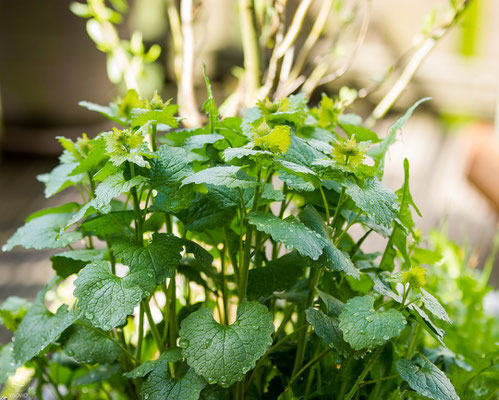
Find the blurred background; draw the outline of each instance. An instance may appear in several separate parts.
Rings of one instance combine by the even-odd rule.
[[[417,99],[428,96],[433,100],[419,108],[403,129],[403,136],[390,150],[384,183],[393,190],[401,186],[403,179],[403,158],[408,157],[411,167],[411,192],[423,215],[417,222],[423,233],[444,226],[452,240],[473,250],[470,265],[479,268],[488,254],[497,228],[497,212],[499,205],[499,129],[495,126],[498,112],[499,44],[499,2],[492,0],[474,0],[461,20],[441,38],[419,67],[406,89],[385,117],[376,122],[374,129],[381,136],[385,135],[389,125]],[[4,243],[31,212],[78,197],[69,189],[50,199],[44,199],[42,183],[36,182],[36,175],[53,169],[61,150],[54,136],[78,137],[83,131],[92,136],[109,127],[99,115],[78,106],[80,99],[105,104],[123,92],[123,85],[111,83],[112,67],[87,34],[86,21],[70,12],[69,2],[57,0],[0,1],[0,154],[0,242]],[[332,57],[319,59],[319,63],[332,63],[347,58],[349,70],[331,82],[320,86],[310,93],[312,102],[318,102],[321,91],[334,96],[343,85],[358,89],[360,98],[352,106],[353,111],[366,118],[398,78],[389,72],[409,63],[419,45],[422,33],[438,18],[440,6],[436,0],[374,0],[369,11],[359,7],[364,1],[351,1],[351,7],[342,11],[343,35]],[[195,95],[199,105],[206,99],[201,64],[205,63],[219,104],[237,87],[238,66],[244,65],[237,17],[237,2],[233,0],[205,0],[194,2],[194,33],[196,41],[194,68]],[[157,42],[163,49],[157,61],[146,65],[140,83],[143,95],[150,95],[155,88],[166,98],[177,96],[171,57],[171,44],[168,40],[167,0],[137,0],[131,3],[125,19],[118,27],[119,34],[128,38],[133,31],[140,31],[146,48]],[[28,251],[17,248],[12,253],[0,253],[0,302],[10,295],[31,297],[53,274],[49,260],[50,252]],[[313,0],[301,30],[307,33],[320,13],[320,2]],[[367,11],[370,19],[363,43],[351,59],[349,49],[355,46]],[[499,268],[495,268],[491,282],[497,287],[499,283]],[[298,2],[289,0],[288,5],[290,20]],[[310,64],[320,57],[312,52],[308,58]],[[335,19],[326,24],[326,30],[335,28]],[[313,70],[314,65],[308,65],[304,69]]]

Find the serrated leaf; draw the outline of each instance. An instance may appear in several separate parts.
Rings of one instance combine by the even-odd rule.
[[[22,246],[27,249],[35,249],[40,250],[48,248],[53,249],[64,247],[77,241],[83,237],[82,233],[75,231],[60,234],[61,229],[65,227],[72,214],[68,213],[60,213],[56,214],[47,214],[31,220],[17,230],[2,248],[3,251],[10,251],[16,246]]]
[[[234,215],[233,210],[228,208],[220,208],[219,204],[212,198],[208,195],[200,194],[198,193],[194,199],[190,204],[188,208],[182,210],[177,213],[178,218],[183,222],[188,230],[201,232],[207,229],[213,229],[221,227],[230,223]]]
[[[122,232],[129,228],[131,223],[134,219],[134,210],[128,210],[124,211],[111,212],[103,215],[99,215],[92,219],[88,219],[79,226],[81,231],[90,233],[96,236],[105,237],[117,233]]]
[[[244,188],[255,187],[257,183],[256,181],[247,179],[241,179],[237,176],[241,170],[241,167],[235,166],[218,166],[199,171],[186,178],[182,182],[182,186],[192,183],[199,184],[208,184],[220,186],[226,186],[232,188]]]
[[[190,315],[182,321],[179,333],[180,337],[180,345],[183,349],[183,354],[189,366],[202,376],[211,384],[216,383],[224,387],[229,387],[234,383],[242,380],[247,371],[254,367],[257,360],[263,356],[272,342],[272,335],[274,328],[272,321],[272,315],[265,306],[255,302],[244,302],[238,308],[235,323],[229,326],[221,325],[214,320],[212,313],[208,308],[202,308]]]
[[[5,385],[9,377],[15,373],[18,367],[15,364],[12,357],[13,347],[13,342],[5,345],[0,348],[0,386]]]
[[[15,331],[26,314],[31,306],[31,302],[25,299],[18,297],[14,296],[10,296],[1,303],[0,310],[0,325],[2,325],[9,330],[13,332]]]
[[[315,187],[313,183],[307,181],[301,177],[287,172],[283,170],[278,170],[279,178],[288,186],[293,189],[297,191],[314,191]]]
[[[129,180],[125,179],[123,170],[105,178],[97,187],[95,191],[96,199],[95,197],[96,206],[99,208],[110,204],[113,199],[124,193],[128,193],[133,188],[147,182],[147,178],[139,175],[134,177]]]
[[[193,369],[189,369],[185,375],[180,379],[175,379],[170,376],[168,361],[163,359],[156,364],[155,369],[148,374],[140,389],[141,395],[143,399],[152,400],[199,400],[201,392],[207,384],[205,380],[196,374]]]
[[[397,293],[393,291],[389,284],[380,279],[377,275],[373,274],[369,274],[374,283],[373,289],[378,293],[384,296],[390,297],[392,299],[398,302],[398,303],[402,303],[403,298]]]
[[[51,257],[52,265],[53,269],[57,272],[58,276],[65,278],[69,277],[70,275],[78,273],[81,269],[91,262],[103,260],[106,253],[106,250],[86,249],[78,250],[69,251],[57,254]]]
[[[141,108],[136,108],[132,109],[131,126],[141,126],[146,124],[150,122],[155,123],[159,123],[167,125],[173,128],[178,127],[178,122],[174,115],[178,109],[178,105],[167,105],[164,109],[160,110],[152,110]]]
[[[156,284],[162,284],[167,277],[173,276],[175,270],[182,257],[181,253],[183,249],[183,241],[179,238],[172,234],[160,233],[154,233],[151,243],[146,246],[141,246],[129,239],[125,238],[118,238],[112,241],[112,248],[114,253],[117,258],[121,259],[122,263],[130,267],[130,271],[139,270],[150,271],[154,273]]]
[[[320,298],[324,303],[326,305],[327,311],[327,315],[337,317],[341,314],[342,310],[343,312],[344,303],[339,300],[333,296],[320,290],[321,289],[316,289],[317,292]]]
[[[384,170],[384,160],[386,153],[391,145],[395,142],[396,135],[401,129],[405,124],[410,117],[417,106],[422,103],[426,101],[430,100],[430,98],[423,98],[417,102],[407,110],[405,114],[400,118],[390,127],[387,135],[377,146],[370,149],[367,154],[375,160],[375,166],[378,171],[378,176],[382,177]]]
[[[342,271],[346,274],[358,278],[360,274],[353,264],[348,254],[338,249],[334,244],[329,235],[325,222],[317,211],[313,206],[307,205],[300,214],[300,219],[306,226],[314,231],[322,237],[326,243],[324,247],[323,254],[320,259],[328,269],[335,271]]]
[[[340,322],[339,326],[343,333],[344,338],[356,351],[364,348],[371,349],[382,345],[392,338],[398,336],[405,327],[406,321],[403,315],[398,311],[394,309],[390,309],[387,311],[375,311],[373,306],[375,297],[369,295],[361,297],[356,297],[349,299],[345,305],[343,310],[339,317]]]
[[[177,362],[182,359],[181,348],[172,348],[165,351],[158,359],[154,360],[149,360],[143,363],[136,368],[129,372],[123,374],[126,378],[134,379],[141,378],[147,376],[151,372],[162,362]]]
[[[215,127],[217,124],[219,115],[219,111],[216,105],[213,94],[210,80],[207,75],[205,66],[203,63],[203,74],[207,91],[207,95],[208,97],[202,107],[203,111],[208,114],[208,128],[209,132],[213,132]]]
[[[257,299],[261,297],[266,297],[275,292],[285,290],[293,286],[302,274],[306,264],[305,260],[295,252],[291,252],[279,258],[268,263],[265,267],[252,269],[249,271],[248,280],[247,295],[249,299]]]
[[[264,232],[272,236],[275,241],[284,243],[288,249],[296,249],[301,255],[310,257],[314,260],[318,259],[327,243],[325,239],[292,216],[288,217],[287,219],[283,220],[271,214],[262,212],[252,212],[247,217],[248,222],[256,227],[257,230]]]
[[[421,288],[421,295],[422,295],[421,299],[426,309],[430,312],[436,317],[449,323],[452,323],[446,311],[437,299],[423,288]]]
[[[79,324],[74,324],[67,329],[63,334],[61,338],[62,347],[65,353],[69,356],[80,362],[94,364],[94,363],[105,364],[109,364],[115,361],[121,355],[121,350],[119,346],[109,339],[89,328]]]
[[[190,151],[194,149],[202,149],[205,145],[209,144],[213,144],[226,138],[222,135],[215,133],[209,134],[200,134],[191,136],[186,139],[180,146],[187,151]]]
[[[271,152],[284,154],[289,149],[291,142],[291,127],[284,125],[278,125],[273,128],[267,135],[254,137],[254,144],[259,147],[263,149],[267,149],[271,151]]]
[[[317,335],[322,338],[327,345],[332,348],[342,357],[347,358],[353,353],[353,351],[349,344],[343,339],[343,334],[339,326],[339,323],[337,318],[325,314],[321,311],[313,308],[309,308],[305,311],[307,320],[314,328]]]
[[[246,157],[261,155],[270,156],[273,154],[270,151],[250,149],[252,148],[238,147],[240,148],[229,148],[225,149],[223,153],[223,157],[226,162],[230,162],[234,159],[240,159]]]
[[[357,184],[353,179],[347,179],[342,183],[346,188],[346,192],[352,199],[356,205],[358,207],[377,223],[389,228],[397,215],[398,207],[396,195],[385,187],[381,183],[377,178],[370,178],[364,182],[362,187]]]
[[[49,214],[54,214],[71,213],[80,208],[80,204],[73,202],[69,202],[71,203],[66,203],[62,205],[48,208],[42,209],[31,214],[25,219],[25,222],[28,222],[39,217]]]
[[[14,338],[13,359],[16,365],[21,366],[42,352],[48,346],[56,341],[59,337],[76,319],[76,313],[67,310],[67,306],[63,305],[59,308],[55,314],[51,313],[44,305],[44,300],[47,289],[47,287],[38,293],[35,300],[14,334]]]
[[[49,198],[63,190],[68,187],[74,184],[82,181],[83,175],[72,175],[73,171],[79,166],[79,162],[72,162],[58,165],[49,173],[38,175],[37,178],[39,181],[45,184],[45,188],[44,193],[46,198]]]
[[[119,110],[117,107],[109,106],[104,106],[94,103],[86,101],[81,101],[77,104],[91,111],[98,112],[107,118],[122,125],[126,125],[126,119],[119,115]]]
[[[373,143],[376,143],[381,141],[376,133],[366,128],[359,125],[347,124],[339,122],[339,125],[345,132],[349,138],[354,135],[357,142],[369,141]]]
[[[445,347],[445,343],[443,342],[443,338],[445,334],[444,330],[437,327],[423,309],[422,309],[413,303],[408,306],[408,307],[421,325],[426,329],[429,334],[443,346]]]
[[[402,379],[408,383],[411,388],[420,394],[434,400],[458,400],[459,398],[452,384],[445,374],[426,358],[422,355],[418,355],[414,361],[403,359],[399,359],[396,364],[396,368]]]
[[[80,271],[74,283],[75,287],[74,295],[78,300],[77,304],[81,314],[95,327],[107,331],[117,326],[123,325],[128,317],[141,300],[149,295],[154,285],[154,271],[142,268],[136,268],[122,278],[112,275],[108,262],[93,262]]]
[[[182,148],[163,145],[154,154],[158,157],[151,160],[151,171],[152,183],[155,188],[163,186],[178,186],[181,180],[189,176],[193,173],[192,168],[192,164],[188,159],[187,152]]]

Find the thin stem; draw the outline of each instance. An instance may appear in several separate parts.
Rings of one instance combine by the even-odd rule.
[[[165,281],[162,286],[162,289],[165,296],[165,304],[164,308],[163,313],[164,328],[162,338],[162,342],[165,342],[167,338],[168,329],[169,321],[169,313],[170,309],[169,304],[169,289],[166,284]]]
[[[366,381],[359,383],[360,388],[361,387],[371,384],[383,381],[394,379],[400,376],[397,374],[395,375],[393,375],[385,377],[375,379]]]
[[[148,320],[152,335],[161,354],[165,351],[165,347],[160,335],[157,329],[157,327],[153,319],[148,301],[144,300],[141,303],[143,307]]]
[[[34,359],[37,364],[39,368],[40,373],[44,378],[45,380],[51,384],[56,395],[59,400],[63,400],[64,398],[59,391],[59,390],[55,381],[51,377],[49,372],[45,371],[44,361],[45,362],[47,361],[41,358],[36,358]]]
[[[410,360],[413,356],[414,354],[414,350],[420,334],[422,327],[419,323],[417,323],[415,329],[412,331],[411,336],[410,342],[408,348],[406,356],[406,358]]]
[[[151,136],[150,138],[152,150],[153,152],[157,151],[157,142],[156,138],[157,130],[157,125],[155,122],[153,125],[152,123]]]
[[[319,187],[319,189],[323,202],[326,214],[326,223],[329,224],[330,220],[330,213],[327,199],[321,184]]]
[[[311,269],[310,273],[309,282],[308,295],[306,303],[304,309],[299,313],[298,320],[298,327],[307,326],[305,310],[311,306],[313,302],[315,295],[315,288],[320,278],[322,272],[322,268],[317,267]],[[304,329],[306,330],[301,331],[298,340],[297,350],[296,352],[295,361],[292,373],[292,380],[298,372],[302,365],[305,353],[307,342],[308,333],[308,329]]]
[[[364,379],[380,355],[383,349],[383,345],[382,347],[379,347],[369,360],[369,361],[353,385],[351,389],[345,397],[344,400],[351,400],[359,388]]]
[[[292,382],[293,384],[299,376],[310,367],[314,365],[319,362],[328,355],[331,350],[331,348],[329,348],[317,356],[306,364],[295,374],[293,376],[288,384],[287,388],[291,387]]]
[[[241,27],[242,43],[243,48],[246,86],[246,103],[252,102],[257,89],[260,85],[260,64],[261,60],[257,30],[255,13],[253,1],[251,0],[239,0],[240,23]]]
[[[180,20],[180,16],[176,5],[176,1],[172,0],[166,0],[168,20],[169,20],[170,30],[173,46],[174,55],[173,60],[174,73],[176,78],[177,84],[179,84],[181,80],[182,68],[182,63],[183,41],[181,24]]]
[[[176,278],[175,274],[170,278],[170,282],[168,288],[168,301],[170,309],[169,314],[169,347],[171,348],[175,347],[177,338],[177,332],[176,309]]]
[[[141,303],[139,309],[139,317],[138,338],[135,356],[138,360],[141,360],[142,348],[143,339],[144,335],[144,308],[142,302]]]
[[[333,218],[333,220],[331,224],[331,227],[336,230],[336,228],[335,228],[338,222],[340,214],[341,207],[345,197],[345,187],[342,187],[338,201]]]

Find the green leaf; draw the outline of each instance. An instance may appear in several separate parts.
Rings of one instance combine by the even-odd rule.
[[[360,209],[365,212],[368,217],[373,219],[375,223],[380,224],[386,227],[390,227],[397,214],[398,207],[396,195],[385,187],[381,183],[377,178],[370,178],[364,182],[362,187],[357,184],[353,179],[347,179],[342,183],[346,188],[346,192]]]
[[[0,387],[6,384],[9,377],[15,373],[18,367],[13,360],[13,342],[5,345],[0,348]]]
[[[225,149],[223,153],[223,157],[226,162],[230,162],[234,159],[240,159],[246,157],[261,155],[270,156],[273,154],[268,151],[251,149],[251,148],[240,147],[238,148],[229,148]]]
[[[376,143],[381,141],[376,133],[368,129],[361,126],[351,124],[347,124],[339,123],[340,126],[345,132],[349,138],[354,135],[357,142],[369,141],[373,143]]]
[[[340,250],[336,247],[331,239],[331,236],[325,223],[321,216],[313,206],[307,205],[300,214],[300,220],[309,228],[314,231],[322,237],[326,243],[323,253],[320,259],[328,269],[335,271],[342,271],[346,274],[358,278],[360,274],[353,264],[348,254]]]
[[[0,324],[6,326],[4,327],[8,329],[13,332],[15,331],[26,314],[31,307],[31,303],[25,299],[15,296],[11,296],[4,300],[0,307]]]
[[[384,170],[384,160],[386,153],[391,145],[395,142],[396,135],[402,128],[410,117],[417,106],[426,101],[430,100],[430,98],[423,98],[417,102],[407,110],[405,114],[394,123],[389,129],[387,136],[383,139],[379,145],[370,149],[367,154],[375,160],[375,166],[378,171],[378,176],[382,177]]]
[[[66,226],[67,222],[73,215],[69,213],[60,213],[56,214],[47,214],[31,220],[21,227],[15,233],[2,248],[3,251],[10,251],[16,246],[22,246],[27,249],[35,249],[40,250],[48,248],[52,249],[64,247],[77,241],[83,237],[82,233],[75,231],[60,234],[60,231]]]
[[[117,258],[121,259],[122,263],[130,267],[131,271],[139,270],[150,271],[154,273],[156,284],[162,284],[167,277],[172,277],[177,266],[182,257],[181,253],[183,249],[183,241],[179,238],[172,234],[160,233],[154,233],[151,243],[146,246],[141,246],[129,239],[125,238],[118,238],[112,241],[112,248],[114,253]]]
[[[423,309],[422,309],[413,303],[408,306],[408,307],[421,325],[426,329],[429,334],[443,346],[445,347],[445,343],[443,342],[443,338],[445,334],[444,330],[437,327]]]
[[[95,367],[85,374],[75,379],[72,383],[73,386],[85,386],[90,384],[99,382],[108,381],[119,373],[120,369],[120,365],[117,363],[111,366],[105,365]]]
[[[219,204],[212,198],[208,195],[200,194],[198,193],[187,209],[179,211],[177,215],[180,220],[184,223],[187,230],[202,232],[207,229],[213,229],[221,227],[230,223],[234,215],[233,210],[226,208],[220,208]]]
[[[14,335],[13,359],[17,366],[21,366],[34,357],[38,355],[48,346],[56,341],[59,337],[76,319],[76,313],[67,310],[67,306],[63,305],[57,310],[56,314],[51,313],[44,305],[44,301],[47,287],[38,293],[34,302],[17,329]]]
[[[105,237],[117,233],[122,232],[129,228],[131,223],[134,219],[134,211],[132,210],[112,212],[103,215],[99,215],[92,219],[88,219],[80,225],[80,231],[90,233],[96,236]]]
[[[57,272],[58,276],[65,278],[69,277],[70,275],[78,273],[81,269],[91,262],[96,261],[102,261],[106,253],[106,250],[86,249],[78,250],[69,251],[57,254],[51,257],[52,265],[53,269]]]
[[[218,384],[224,387],[229,387],[234,383],[242,380],[244,376],[266,352],[268,347],[272,344],[272,335],[274,328],[272,321],[272,315],[265,306],[255,302],[244,302],[238,307],[236,321],[230,326],[221,325],[214,320],[212,313],[208,308],[202,308],[190,315],[182,321],[179,333],[180,337],[180,345],[183,349],[183,354],[189,366],[202,376],[211,384]]]
[[[209,132],[213,132],[215,127],[217,124],[219,115],[219,111],[216,105],[213,94],[212,90],[211,83],[206,73],[206,69],[203,63],[203,74],[206,86],[208,98],[202,106],[202,110],[208,114],[208,128]]]
[[[118,345],[114,343],[111,339],[104,336],[104,333],[100,334],[93,330],[85,326],[78,324],[74,324],[67,329],[63,334],[61,338],[61,342],[63,350],[69,356],[80,362],[92,364],[96,363],[103,364],[110,364],[116,360],[120,355],[122,351]]]
[[[42,209],[31,214],[25,219],[25,222],[28,222],[39,217],[49,214],[54,214],[71,213],[80,208],[80,204],[74,202],[70,202],[59,206]]]
[[[421,295],[422,295],[421,299],[426,309],[438,318],[447,322],[452,323],[446,311],[440,303],[435,297],[421,287]]]
[[[75,162],[58,165],[49,173],[38,175],[37,178],[39,181],[45,184],[45,189],[44,193],[46,198],[49,198],[70,186],[74,184],[82,181],[82,175],[72,175],[73,171],[79,166],[79,163]]]
[[[383,345],[391,338],[398,336],[405,327],[406,321],[404,317],[399,311],[392,309],[383,312],[377,311],[373,308],[375,297],[368,295],[363,297],[355,297],[348,300],[344,307],[343,311],[339,317],[340,322],[339,327],[343,331],[344,339],[351,345],[353,349],[358,350],[365,348],[370,349]]]
[[[152,110],[141,108],[134,108],[132,111],[131,126],[141,126],[146,124],[150,122],[155,123],[159,123],[167,125],[173,128],[178,128],[178,122],[175,116],[178,109],[178,105],[167,105],[164,109],[160,110]]]
[[[182,148],[188,152],[194,149],[202,149],[205,145],[209,144],[213,144],[224,139],[224,136],[219,134],[213,133],[211,134],[200,134],[191,136],[186,139],[181,145]]]
[[[139,304],[141,300],[149,295],[154,285],[154,276],[153,271],[140,267],[130,271],[125,277],[121,278],[113,275],[107,262],[93,262],[80,271],[74,283],[75,287],[74,295],[78,300],[77,304],[81,314],[97,328],[108,331],[117,326],[125,324],[128,315],[132,314],[135,307]]]
[[[301,177],[287,172],[279,169],[279,178],[288,186],[293,189],[297,191],[311,191],[315,190],[314,184],[306,180]]]
[[[452,384],[445,374],[426,358],[422,355],[418,355],[414,361],[403,359],[399,359],[396,364],[396,368],[402,379],[408,383],[411,388],[420,394],[434,400],[458,400],[459,398]]]
[[[305,311],[307,320],[314,328],[317,335],[322,338],[327,345],[332,348],[342,357],[347,358],[353,353],[353,351],[349,344],[343,339],[343,334],[339,326],[338,318],[326,315],[321,311],[313,308],[309,308]]]
[[[252,269],[249,271],[248,280],[247,295],[249,299],[257,299],[261,297],[266,297],[275,292],[286,290],[293,286],[302,274],[306,263],[304,259],[295,252],[291,252],[279,258],[268,263],[266,267]]]
[[[182,186],[192,183],[199,184],[210,184],[220,186],[226,186],[232,188],[247,188],[256,186],[257,182],[253,180],[245,179],[244,180],[239,177],[239,172],[242,171],[240,166],[218,166],[199,171],[186,178],[182,182]]]
[[[97,187],[95,191],[96,196],[95,203],[98,209],[111,203],[112,200],[124,193],[128,193],[133,187],[136,187],[148,181],[145,177],[139,175],[134,177],[129,180],[125,179],[123,170],[119,172],[109,176],[102,181]]]
[[[148,374],[140,389],[141,395],[143,399],[152,400],[199,400],[201,392],[207,384],[205,380],[196,374],[193,369],[189,369],[185,375],[180,379],[171,378],[167,360],[161,359],[156,365],[155,369]]]
[[[107,118],[124,126],[126,125],[126,119],[122,117],[119,113],[119,109],[115,106],[111,105],[112,106],[104,106],[96,104],[91,102],[85,101],[81,101],[77,104],[91,111],[95,111],[101,114]]]
[[[270,234],[275,241],[284,243],[288,249],[296,249],[301,255],[310,257],[314,260],[318,259],[327,243],[325,239],[317,233],[310,229],[304,224],[296,219],[295,217],[291,216],[283,220],[269,213],[259,212],[252,212],[247,217],[249,223],[255,226],[257,230]]]
[[[143,363],[136,368],[129,372],[123,374],[126,378],[134,379],[141,378],[147,376],[151,372],[160,364],[165,361],[168,362],[179,362],[182,358],[181,349],[176,347],[166,350],[158,359],[154,360],[149,360]]]

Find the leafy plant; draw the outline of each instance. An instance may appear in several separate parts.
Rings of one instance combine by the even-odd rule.
[[[156,95],[149,101],[132,92],[106,107],[84,102],[83,106],[99,112],[122,126],[89,139],[85,135],[75,142],[59,137],[64,150],[58,167],[41,177],[49,197],[71,186],[81,190],[82,203],[70,203],[33,213],[3,247],[6,252],[16,247],[64,249],[51,258],[57,275],[31,304],[11,297],[0,309],[3,324],[14,332],[13,343],[0,348],[2,383],[22,365],[32,368],[38,389],[49,385],[59,398],[232,399],[319,398],[328,399],[426,397],[439,400],[459,398],[449,379],[420,349],[422,329],[444,345],[444,331],[435,325],[435,319],[450,320],[437,299],[425,290],[425,250],[420,248],[411,213],[416,209],[409,190],[409,164],[405,161],[405,184],[394,194],[381,183],[385,153],[419,102],[392,126],[384,139],[360,125],[360,117],[345,113],[345,97],[324,98],[317,108],[309,108],[304,97],[298,94],[277,102],[263,101],[240,117],[220,119],[208,82],[207,125],[194,130],[181,129],[175,113],[178,108]],[[74,279],[74,298],[55,310],[46,306],[46,293]],[[383,253],[364,253],[361,245],[368,235],[377,235],[389,238]],[[350,233],[354,224],[365,230],[360,239]],[[157,131],[165,133],[157,145]]]

